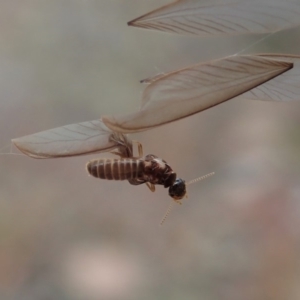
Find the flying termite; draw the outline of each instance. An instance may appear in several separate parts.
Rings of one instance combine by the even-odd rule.
[[[185,197],[187,197],[187,191],[186,186],[214,175],[214,172],[198,178],[186,183],[182,178],[178,178],[176,174],[168,163],[163,159],[152,154],[148,154],[143,159],[143,151],[142,144],[136,141],[134,141],[138,146],[139,157],[127,157],[127,153],[132,153],[132,148],[128,149],[130,151],[125,151],[121,150],[120,152],[113,151],[112,153],[119,155],[122,158],[116,159],[95,159],[88,162],[86,166],[87,172],[94,177],[101,179],[112,180],[128,180],[129,183],[133,185],[139,185],[145,183],[148,188],[153,192],[155,191],[155,185],[162,185],[166,188],[168,188],[168,194],[176,203],[181,204],[181,200]],[[161,222],[162,225],[170,211],[171,205]],[[127,137],[121,135],[120,137],[127,139],[127,145],[129,145]]]
[[[143,157],[142,145],[138,142],[139,156],[134,158],[132,142],[126,134],[143,131],[181,119],[213,107],[234,98],[280,101],[300,100],[300,57],[295,55],[279,54],[236,55],[197,64],[142,81],[148,85],[144,91],[140,110],[126,115],[116,116],[105,116],[97,120],[63,126],[12,140],[20,151],[33,158],[49,158],[68,157],[103,152],[111,152],[119,156],[119,159],[94,159],[87,164],[88,173],[97,178],[120,180],[128,180],[132,185],[146,184],[152,192],[157,184],[169,189],[169,194],[178,204],[186,195],[186,186],[210,176],[214,173],[200,177],[189,182],[180,179],[166,161],[152,154]],[[263,0],[243,1],[224,0],[224,4],[214,0],[207,3],[197,0],[179,0],[147,14],[128,23],[133,26],[177,33],[201,36],[273,33],[299,24],[300,5],[297,1]],[[161,223],[163,223],[173,205],[171,205]]]
[[[263,83],[267,84],[269,80],[293,68],[293,62],[285,59],[251,55],[253,56],[232,56],[221,59],[200,64],[160,76],[146,81],[148,85],[143,94],[142,108],[139,112],[119,117],[104,117],[98,120],[91,121],[63,126],[12,140],[19,150],[32,158],[49,158],[68,157],[103,152],[111,152],[119,156],[119,159],[97,159],[87,163],[87,170],[92,176],[105,179],[128,180],[132,185],[146,184],[151,191],[155,191],[155,185],[161,185],[169,189],[169,194],[178,204],[186,195],[186,186],[212,175],[203,176],[186,183],[183,179],[177,178],[176,174],[168,163],[155,155],[150,154],[142,158],[143,154],[142,145],[138,143],[139,156],[134,158],[132,140],[124,133],[141,131],[172,122],[212,107],[247,92],[254,91]]]

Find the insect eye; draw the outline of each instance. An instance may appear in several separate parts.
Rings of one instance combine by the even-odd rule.
[[[177,178],[173,185],[169,187],[169,194],[173,199],[178,200],[182,199],[185,196],[186,192],[186,188],[185,181],[179,178]]]

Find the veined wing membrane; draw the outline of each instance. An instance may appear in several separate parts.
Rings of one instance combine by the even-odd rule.
[[[257,100],[276,101],[284,102],[293,101],[300,101],[300,56],[285,54],[259,54],[260,57],[265,57],[265,58],[282,60],[291,62],[295,65],[292,69],[285,73],[241,95],[240,97],[244,99],[252,99]]]
[[[288,61],[280,60],[275,60],[258,56],[240,56],[236,55],[213,61],[199,64],[161,76],[156,79],[152,80],[145,90],[143,96],[142,106],[140,111],[127,115],[104,117],[102,119],[106,126],[115,131],[125,133],[141,131],[168,123],[188,116],[194,114],[212,107],[248,91],[273,78],[285,72],[293,67],[293,63]]]
[[[128,23],[130,25],[143,28],[164,31],[174,33],[202,36],[249,34],[254,34],[269,33],[300,25],[300,2],[296,0],[205,0],[180,0],[157,9],[142,16]]]
[[[44,131],[12,140],[12,141],[20,151],[29,156],[35,158],[51,158],[75,156],[88,154],[98,152],[104,152],[109,151],[120,146],[116,139],[111,139],[115,134],[106,127],[101,120],[94,120],[92,121],[79,123],[64,126]]]
[[[287,54],[267,53],[263,53],[261,54],[255,54],[255,56],[265,57],[265,58],[281,60],[287,61],[293,63],[293,68],[287,72],[276,77],[237,97],[239,98],[267,101],[276,101],[280,102],[299,101],[300,99],[300,56],[298,55]],[[141,83],[149,84],[153,82],[166,75],[167,74],[158,74],[156,76],[142,80]]]

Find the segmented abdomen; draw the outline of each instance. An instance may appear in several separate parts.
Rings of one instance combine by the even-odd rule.
[[[137,159],[133,159],[130,158],[126,159],[103,159],[93,160],[87,163],[86,167],[89,174],[97,178],[105,179],[110,180],[121,180],[136,179],[141,177],[144,173],[144,169],[145,165],[143,160]]]

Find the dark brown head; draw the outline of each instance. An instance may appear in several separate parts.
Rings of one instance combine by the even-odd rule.
[[[179,200],[186,196],[186,185],[184,180],[180,178],[177,178],[173,184],[173,185],[169,187],[169,195],[175,200]]]

